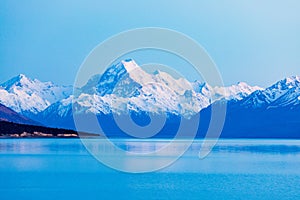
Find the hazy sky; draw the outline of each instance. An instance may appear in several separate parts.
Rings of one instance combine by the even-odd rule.
[[[58,84],[72,84],[78,69],[84,59],[95,46],[109,37],[125,30],[143,27],[161,27],[173,29],[188,35],[193,38],[206,49],[217,65],[226,85],[233,84],[239,81],[245,81],[253,85],[267,86],[284,77],[292,75],[300,74],[300,1],[263,1],[259,0],[239,1],[198,1],[173,1],[143,1],[139,0],[133,1],[70,1],[59,0],[55,1],[23,0],[0,0],[0,83],[18,74],[23,73],[31,77],[45,81],[50,80]],[[134,58],[138,63],[144,61]],[[184,71],[189,68],[183,66]],[[193,79],[191,72],[189,79]],[[189,72],[185,72],[188,77]]]

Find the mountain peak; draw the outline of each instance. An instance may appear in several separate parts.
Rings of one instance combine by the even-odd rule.
[[[22,74],[17,75],[17,77],[21,79],[23,78],[27,78],[26,75]]]
[[[294,76],[292,76],[285,79],[287,84],[295,83],[296,82],[300,83],[300,76],[296,75]]]
[[[240,86],[248,87],[249,85],[245,82],[238,82],[237,85]]]
[[[270,87],[268,88],[271,90],[275,88],[278,89],[285,90],[293,88],[300,87],[300,76],[296,75],[295,76],[291,76],[281,80],[274,84]]]
[[[20,113],[26,114],[26,112],[35,113],[39,112],[49,106],[50,104],[60,100],[70,95],[72,91],[72,87],[60,87],[55,85],[51,82],[42,82],[37,79],[29,79],[25,74],[20,74],[1,84],[0,85],[0,102],[6,106]]]
[[[20,74],[16,76],[11,79],[12,80],[13,79],[21,81],[22,80],[32,80],[29,78],[24,74]]]
[[[248,90],[249,92],[249,94],[255,91],[259,90],[263,90],[264,88],[257,86],[252,86],[245,82],[238,82],[236,86],[245,89],[243,90]]]
[[[14,86],[20,86],[20,87],[24,85],[26,85],[32,82],[33,81],[29,78],[25,76],[27,75],[21,74],[18,75],[5,82],[0,85],[2,87],[6,89],[7,90],[8,90]]]
[[[121,90],[120,85],[123,85],[126,91],[126,92],[134,90],[141,87],[140,84],[137,83],[139,79],[144,79],[146,75],[144,71],[138,66],[134,60],[130,59],[120,61],[119,63],[113,65],[106,69],[102,75],[96,75],[90,79],[86,85],[81,88],[84,93],[91,94],[96,93],[101,96],[108,94],[112,94],[114,91],[118,93],[120,92],[116,90],[117,86]],[[132,87],[131,89],[127,87]]]
[[[126,72],[129,72],[137,68],[139,68],[139,67],[133,59],[124,59],[126,60],[122,60],[119,64],[116,64],[118,65],[116,66],[121,65],[128,71]]]
[[[258,108],[267,108],[282,107],[294,105],[300,103],[296,100],[299,95],[300,81],[300,77],[298,76],[292,76],[287,78],[286,78],[279,81],[264,90],[258,91],[254,93],[250,96],[247,98],[243,100],[242,105],[247,107]]]

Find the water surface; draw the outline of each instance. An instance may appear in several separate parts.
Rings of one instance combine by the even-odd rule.
[[[300,199],[300,141],[296,140],[220,140],[211,153],[205,159],[199,160],[198,155],[202,141],[197,139],[182,157],[170,166],[153,173],[137,174],[132,174],[121,172],[111,169],[97,161],[85,148],[79,139],[1,139],[0,144],[0,188],[1,200],[12,199],[136,199]],[[134,152],[147,152],[160,147],[170,141],[164,140],[150,140],[146,141],[134,140],[117,140],[113,141],[121,148]],[[154,164],[161,159],[168,159],[177,148],[170,150],[169,154],[149,157]],[[138,156],[121,163],[128,166],[137,165],[144,161]],[[182,143],[178,141],[178,149],[181,148]]]

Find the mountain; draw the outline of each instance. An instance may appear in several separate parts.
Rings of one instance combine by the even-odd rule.
[[[282,80],[281,80],[269,87],[264,90],[259,91],[255,91],[254,93],[243,99],[238,104],[239,107],[256,108],[266,109],[270,108],[283,107],[292,107],[300,104],[300,77],[298,76],[291,76],[293,77],[286,78]]]
[[[212,101],[211,103],[221,100],[226,100],[224,101],[233,100],[241,100],[256,91],[260,91],[264,89],[263,88],[256,86],[249,86],[247,83],[243,82],[239,82],[238,84],[229,86],[227,87],[221,87],[217,86],[213,87],[206,83],[198,82],[200,81],[194,81],[193,86],[194,90],[198,92],[203,94],[205,96],[210,97]]]
[[[187,119],[193,116],[216,100],[240,99],[261,88],[248,86],[246,83],[241,83],[228,87],[212,87],[207,84],[196,82],[192,83],[183,78],[176,79],[167,73],[162,71],[157,71],[152,74],[145,72],[142,68],[138,66],[134,60],[128,59],[110,67],[101,75],[95,75],[88,81],[86,85],[79,89],[79,93],[75,96],[71,96],[53,104],[39,114],[38,118],[43,119],[42,121],[53,126],[68,128],[73,128],[73,110],[75,114],[85,114],[108,115],[112,114],[125,115],[132,113],[150,113],[158,115],[175,115],[182,116]]]
[[[192,90],[191,84],[186,79],[175,79],[167,73],[158,71],[154,74],[147,73],[132,60],[128,59],[110,67],[100,77],[98,74],[98,79],[94,77],[82,88],[82,93],[74,100],[83,106],[89,105],[87,102],[83,103],[83,101],[95,102],[99,103],[93,107],[88,106],[87,111],[97,113],[101,112],[105,113],[109,112],[118,113],[127,113],[130,111],[142,111],[159,113],[166,112],[185,115],[188,106],[191,112],[196,113],[203,107],[207,106],[210,103],[200,94],[198,94]],[[197,105],[190,106],[187,98],[190,98],[189,103],[192,99],[199,104]]]
[[[222,137],[236,138],[236,137],[259,138],[300,138],[300,120],[299,116],[300,110],[300,76],[293,76],[279,81],[271,86],[263,90],[256,91],[239,101],[229,100],[227,106],[227,111],[225,125],[222,133]],[[210,111],[211,105],[208,108],[201,111],[203,118],[210,116]],[[221,104],[225,102],[218,101],[214,104]]]
[[[94,137],[99,135],[82,132],[79,133],[73,130],[63,129],[51,128],[43,126],[41,124],[26,117],[1,104],[0,105],[0,138],[12,138],[27,137],[25,138],[41,137],[50,138],[54,137],[61,138],[70,138],[79,137],[78,133],[82,137]]]
[[[77,88],[76,92],[72,95],[72,87],[61,87],[49,82],[42,82],[28,78],[24,75],[20,75],[0,85],[0,102],[6,106],[15,109],[18,113],[3,108],[3,120],[21,123],[29,123],[27,116],[47,126],[71,129],[75,129],[73,114],[85,120],[86,126],[81,131],[93,132],[95,130],[92,123],[92,116],[96,116],[103,129],[112,136],[119,137],[128,135],[119,127],[116,117],[125,121],[125,127],[133,122],[142,126],[147,126],[153,120],[165,120],[165,125],[160,131],[159,137],[172,137],[180,127],[180,123],[192,123],[200,115],[200,121],[197,137],[203,137],[208,127],[211,117],[212,105],[220,106],[227,105],[225,125],[221,137],[232,138],[240,137],[259,138],[300,138],[300,76],[294,76],[283,79],[265,89],[255,86],[250,86],[243,82],[226,87],[211,86],[200,81],[190,82],[183,78],[175,78],[165,72],[157,70],[153,73],[146,73],[134,60],[128,59],[110,67],[102,74],[95,75],[81,88]],[[134,130],[144,131],[136,126]],[[132,120],[126,122],[129,115]]]
[[[21,74],[9,80],[4,83],[0,84],[0,103],[1,103],[17,112],[30,117],[34,114],[36,114],[42,111],[53,103],[54,103],[69,96],[73,92],[72,87],[67,87],[63,86],[61,87],[56,85],[51,82],[42,82],[36,79],[31,79],[22,74]]]
[[[37,125],[38,123],[26,117],[21,115],[9,108],[1,104],[0,105],[0,121],[15,122],[15,123],[26,124],[35,124]]]

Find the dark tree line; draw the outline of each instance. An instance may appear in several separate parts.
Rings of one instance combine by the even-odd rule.
[[[55,128],[50,128],[41,126],[29,125],[21,124],[17,124],[12,122],[0,121],[0,136],[8,136],[14,134],[20,135],[23,133],[27,133],[34,134],[34,132],[39,132],[45,134],[50,134],[54,137],[56,137],[60,134],[66,134],[70,135],[72,134],[77,137],[78,137],[78,133],[76,131],[72,130],[61,129]]]

